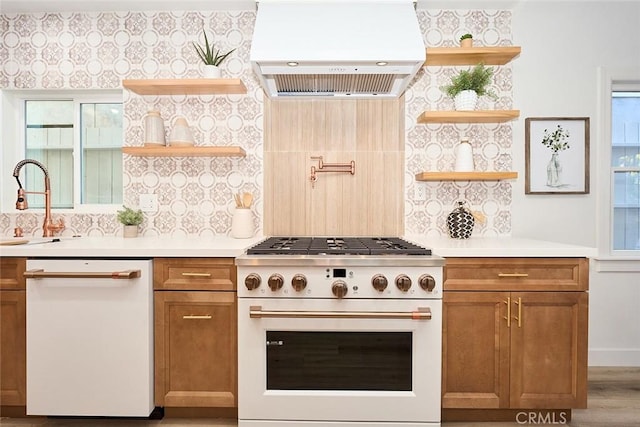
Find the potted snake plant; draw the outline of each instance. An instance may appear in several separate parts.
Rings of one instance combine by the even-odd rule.
[[[208,37],[205,30],[203,28],[204,41],[204,45],[198,44],[194,42],[193,45],[199,58],[201,59],[204,64],[204,74],[205,78],[220,78],[221,74],[219,66],[230,54],[236,50],[235,48],[225,53],[220,52],[220,49],[216,49],[213,43],[209,43]]]

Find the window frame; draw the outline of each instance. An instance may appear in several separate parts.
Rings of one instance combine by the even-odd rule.
[[[82,186],[81,177],[81,162],[79,157],[81,129],[80,104],[85,103],[120,103],[124,105],[123,90],[5,90],[0,90],[0,112],[2,119],[1,123],[3,130],[0,140],[3,160],[0,165],[0,174],[10,179],[2,179],[2,197],[0,201],[0,212],[8,214],[19,212],[15,209],[15,201],[17,185],[13,176],[13,169],[18,162],[26,157],[25,133],[25,100],[72,100],[74,104],[74,127],[73,136],[74,140],[73,155],[73,208],[56,208],[53,212],[57,214],[90,213],[113,213],[114,209],[121,208],[121,204],[81,204],[81,197]],[[43,212],[45,208],[29,208],[35,212]],[[123,129],[126,122],[123,116]]]
[[[612,100],[614,91],[635,91],[640,90],[640,68],[603,68],[598,69],[598,96],[599,112],[601,117],[600,138],[601,143],[597,144],[598,174],[598,187],[597,206],[603,207],[598,210],[597,225],[597,237],[598,253],[596,271],[626,272],[633,271],[640,271],[640,250],[614,250],[613,246],[614,172],[615,168],[611,165],[612,147]]]

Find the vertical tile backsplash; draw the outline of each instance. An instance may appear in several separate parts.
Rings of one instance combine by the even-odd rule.
[[[142,145],[144,114],[153,107],[161,112],[168,133],[177,117],[185,116],[193,131],[196,145],[239,145],[247,151],[246,158],[170,157],[132,157],[125,154],[123,181],[126,205],[138,206],[139,194],[154,193],[158,195],[159,212],[147,214],[141,229],[143,235],[209,236],[229,234],[234,192],[247,191],[254,194],[253,212],[257,233],[262,233],[263,189],[263,94],[248,62],[255,11],[185,11],[0,14],[0,88],[5,89],[120,89],[122,79],[193,78],[201,76],[200,64],[191,43],[200,40],[204,27],[222,49],[238,48],[223,65],[223,77],[241,78],[248,88],[247,95],[141,96],[123,89],[125,146]],[[454,147],[464,135],[473,144],[476,168],[483,170],[512,170],[511,147],[513,137],[511,124],[422,125],[415,122],[422,110],[452,109],[452,101],[444,97],[439,88],[458,67],[424,67],[405,94],[405,179],[404,204],[406,232],[434,235],[446,234],[446,216],[458,198],[464,197],[473,209],[483,212],[489,218],[486,224],[477,226],[474,235],[510,235],[511,182],[425,183],[427,201],[416,201],[416,173],[429,170],[446,170],[452,168]],[[475,45],[511,45],[511,15],[510,11],[478,10],[417,10],[426,46],[454,46],[462,33],[472,32]],[[114,212],[98,214],[57,214],[53,216],[63,218],[68,226],[63,234],[102,235],[122,234]],[[22,227],[27,235],[39,235],[43,214],[28,211],[0,214],[0,234],[9,235],[16,226]],[[500,95],[497,102],[482,100],[481,108],[513,108],[511,66],[498,66],[492,87]]]

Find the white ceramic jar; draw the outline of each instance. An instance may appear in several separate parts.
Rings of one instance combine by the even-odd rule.
[[[231,236],[235,238],[249,238],[253,236],[254,232],[253,214],[250,208],[243,208],[239,207],[235,209],[232,219]]]
[[[166,146],[164,122],[159,111],[150,109],[144,119],[144,146]]]

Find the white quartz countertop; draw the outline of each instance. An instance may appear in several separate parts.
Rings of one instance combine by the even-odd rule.
[[[59,242],[51,242],[52,238],[24,238],[29,240],[28,244],[5,246],[0,246],[0,256],[49,257],[68,257],[109,258],[113,257],[132,258],[159,257],[235,257],[241,255],[249,247],[264,239],[260,236],[247,239],[238,239],[221,236],[207,238],[138,237],[134,238],[110,237],[61,237]],[[13,238],[2,238],[3,243]]]
[[[29,238],[29,244],[9,246],[0,246],[0,256],[39,257],[137,258],[152,257],[235,257],[244,253],[247,248],[264,239],[261,235],[247,239],[237,239],[221,236],[206,238],[139,237],[135,238],[109,237],[60,237],[60,242],[51,242],[52,238]],[[433,254],[444,257],[594,257],[598,254],[596,248],[572,245],[539,240],[510,237],[474,237],[464,240],[453,239],[446,237],[430,237],[422,235],[406,235],[405,239],[432,249]],[[3,243],[14,239],[8,237],[1,239]]]
[[[405,239],[432,249],[434,254],[444,257],[594,257],[598,254],[596,248],[545,241],[533,239],[510,237],[472,237],[468,239],[454,239],[447,237],[429,237],[422,235],[406,235]]]

